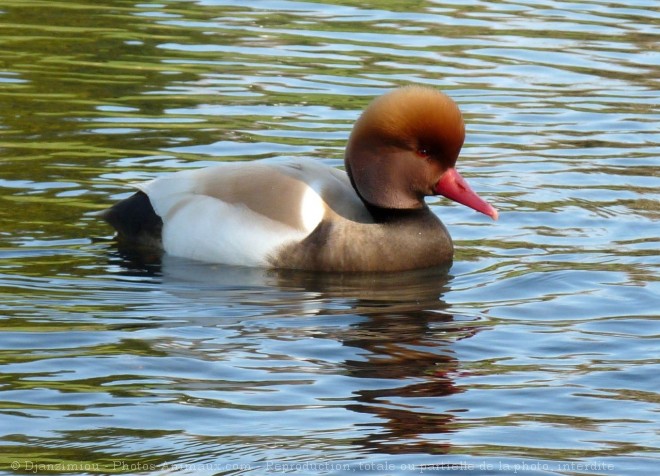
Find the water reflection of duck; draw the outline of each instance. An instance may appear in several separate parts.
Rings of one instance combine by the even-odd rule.
[[[441,454],[451,450],[446,436],[456,424],[458,409],[445,402],[446,397],[464,391],[456,382],[459,363],[453,347],[455,340],[469,338],[482,328],[472,319],[452,314],[442,296],[450,289],[451,277],[444,267],[414,270],[397,273],[319,273],[294,270],[275,270],[217,265],[164,256],[160,268],[163,291],[174,293],[185,302],[205,303],[209,315],[217,314],[208,321],[215,326],[224,311],[212,311],[215,302],[224,307],[227,302],[236,302],[263,315],[250,321],[260,340],[279,340],[284,338],[308,342],[308,349],[318,346],[317,342],[336,342],[349,349],[343,362],[337,361],[338,372],[351,379],[352,394],[342,401],[347,410],[373,417],[372,424],[365,424],[352,443],[363,447],[368,451],[402,454],[424,451]],[[316,325],[315,316],[328,320],[325,325]],[[235,326],[242,328],[245,317],[239,317]],[[409,405],[410,399],[419,399],[419,405]],[[226,323],[228,317],[222,316],[220,321]],[[331,354],[326,360],[333,361]]]
[[[175,173],[137,186],[140,191],[106,211],[104,215],[124,240],[155,244],[170,254],[205,261],[248,266],[334,271],[397,271],[435,266],[451,262],[453,255],[452,241],[445,227],[424,201],[425,196],[442,195],[497,219],[497,211],[472,191],[454,167],[464,140],[464,125],[460,111],[454,102],[444,94],[426,87],[407,86],[384,95],[372,102],[355,124],[347,145],[345,157],[346,173],[311,159],[264,160],[246,163],[225,163],[211,167]]]
[[[158,294],[166,313],[158,317],[176,316],[169,325],[180,325],[187,329],[222,326],[230,332],[232,343],[208,344],[236,346],[236,342],[255,340],[260,366],[271,342],[304,342],[302,347],[291,344],[298,354],[292,361],[310,358],[312,374],[302,370],[296,386],[318,379],[313,368],[333,368],[346,387],[346,395],[340,399],[331,391],[334,400],[323,400],[325,390],[314,387],[319,399],[329,406],[343,405],[347,410],[365,415],[361,420],[368,420],[357,433],[351,444],[362,446],[367,451],[401,454],[428,451],[438,454],[450,451],[446,434],[455,428],[458,410],[448,397],[464,390],[455,382],[460,364],[453,348],[455,340],[469,338],[482,328],[473,319],[454,315],[442,297],[450,288],[451,278],[445,266],[394,273],[324,273],[219,265],[164,255],[157,261],[151,254],[141,261],[133,254],[121,255],[121,265],[134,283],[137,275],[149,280],[158,279]],[[269,381],[267,375],[259,385],[279,387],[281,380]],[[288,361],[288,357],[280,357],[285,360],[272,368],[275,375]],[[177,346],[176,352],[179,356],[183,350]]]

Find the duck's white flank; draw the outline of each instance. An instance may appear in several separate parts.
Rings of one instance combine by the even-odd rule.
[[[268,259],[284,246],[302,240],[313,231],[325,216],[327,208],[323,195],[329,189],[331,195],[350,193],[348,180],[336,179],[344,173],[333,168],[326,181],[319,179],[318,168],[330,168],[311,160],[287,161],[271,160],[252,164],[240,163],[225,163],[209,168],[177,172],[136,186],[140,190],[147,194],[155,211],[163,220],[162,240],[164,250],[173,255],[212,262],[252,266],[268,266]],[[241,181],[235,180],[240,173]],[[236,183],[242,184],[239,189]]]
[[[301,216],[301,221],[305,230],[313,231],[323,218],[326,211],[325,203],[321,197],[322,192],[323,194],[322,185],[318,182],[308,184],[303,193],[300,210]]]
[[[164,248],[174,255],[213,262],[252,266],[267,266],[267,258],[280,247],[292,241],[304,239],[305,233],[256,213],[243,205],[232,205],[212,197],[199,195],[182,200],[174,212],[169,215],[164,223],[162,238]]]

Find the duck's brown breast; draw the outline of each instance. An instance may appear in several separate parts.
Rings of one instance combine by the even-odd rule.
[[[451,263],[453,256],[453,244],[450,236],[442,222],[427,208],[423,210],[412,212],[407,216],[403,214],[391,220],[375,223],[356,222],[340,216],[331,215],[322,221],[313,232],[302,241],[283,246],[269,259],[272,267],[326,271],[349,272],[377,272],[398,271],[439,266]]]

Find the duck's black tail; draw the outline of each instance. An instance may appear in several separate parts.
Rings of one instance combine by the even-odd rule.
[[[139,191],[126,199],[119,202],[110,208],[102,212],[100,216],[116,229],[118,237],[121,241],[148,246],[162,247],[162,241],[161,236],[163,223],[161,217],[157,215],[148,197],[145,193]]]

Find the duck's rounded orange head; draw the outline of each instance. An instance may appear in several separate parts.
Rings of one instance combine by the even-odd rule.
[[[416,209],[424,207],[424,196],[442,195],[497,219],[497,211],[474,192],[456,170],[455,165],[465,137],[465,128],[461,113],[455,102],[446,95],[434,89],[420,86],[405,86],[377,98],[367,108],[355,123],[346,148],[345,165],[351,181],[364,202],[373,207],[388,209]]]

